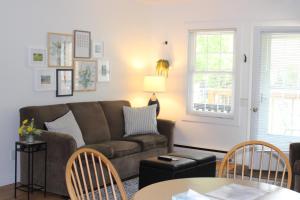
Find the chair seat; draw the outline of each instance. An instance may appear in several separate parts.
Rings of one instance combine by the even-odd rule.
[[[154,148],[167,147],[167,138],[163,135],[149,134],[146,134],[142,135],[138,135],[126,137],[126,140],[129,141],[133,141],[138,143],[142,146],[142,150],[145,151],[149,150]]]
[[[87,145],[83,147],[95,149],[100,152],[110,159],[113,158],[123,157],[124,156],[136,153],[141,152],[141,147],[138,143],[129,141],[123,141],[114,140],[110,141],[106,141],[98,144]]]

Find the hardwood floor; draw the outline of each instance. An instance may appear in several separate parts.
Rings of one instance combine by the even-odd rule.
[[[15,200],[13,199],[20,200],[27,200],[27,192],[22,192],[24,191],[17,190],[17,198],[14,198],[14,184],[13,184],[1,187],[0,188],[0,200]],[[30,194],[30,200],[63,200],[64,198],[60,196],[48,193],[47,193],[46,197],[44,197],[44,193],[39,191],[35,191],[35,192]]]

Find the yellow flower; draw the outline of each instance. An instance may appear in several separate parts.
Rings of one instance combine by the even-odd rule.
[[[39,129],[34,128],[34,120],[33,118],[30,120],[26,119],[22,121],[22,125],[18,128],[18,133],[21,137],[24,133],[25,135],[30,134],[37,134],[37,135],[41,133],[42,131]]]
[[[23,130],[23,126],[22,126],[18,128],[18,133],[21,134]]]
[[[18,130],[18,134],[22,136],[23,134],[23,127],[21,126]]]
[[[30,133],[33,131],[33,127],[29,126],[28,128],[27,126],[27,132]]]

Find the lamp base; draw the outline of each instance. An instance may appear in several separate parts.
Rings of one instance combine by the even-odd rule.
[[[154,93],[151,98],[150,98],[148,102],[148,106],[156,104],[157,105],[156,112],[156,116],[158,116],[160,111],[160,104],[158,100],[155,95]]]

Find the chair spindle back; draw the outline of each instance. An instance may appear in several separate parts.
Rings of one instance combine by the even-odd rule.
[[[225,156],[221,164],[218,172],[218,176],[221,177],[233,178],[234,179],[239,178],[243,180],[246,179],[252,181],[265,182],[271,184],[289,188],[291,187],[292,173],[288,158],[280,149],[273,145],[269,143],[262,141],[253,140],[241,143],[233,147]],[[285,183],[285,178],[288,180]]]
[[[68,161],[66,169],[66,179],[67,187],[71,200],[111,200],[109,199],[118,200],[118,195],[123,200],[127,200],[126,193],[124,187],[118,174],[116,170],[109,160],[101,153],[95,150],[88,148],[83,148],[78,150],[72,155]]]

